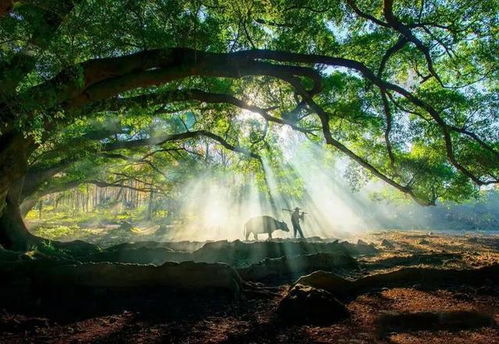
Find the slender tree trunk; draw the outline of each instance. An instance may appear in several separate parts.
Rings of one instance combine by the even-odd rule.
[[[151,192],[149,194],[148,213],[147,211],[147,220],[151,221],[153,217],[153,203],[154,193],[151,189]]]
[[[43,199],[40,199],[39,204],[39,216],[38,216],[40,220],[42,218],[43,204]]]
[[[30,210],[35,206],[37,202],[37,198],[31,197],[29,197],[22,202],[20,206],[21,216],[22,214],[23,218],[27,215]],[[57,209],[58,201],[58,200],[56,197],[54,209]]]

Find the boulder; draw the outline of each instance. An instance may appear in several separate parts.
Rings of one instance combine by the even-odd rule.
[[[322,289],[327,291],[333,295],[338,298],[347,298],[351,296],[355,296],[355,283],[340,277],[333,273],[324,271],[317,271],[307,275],[303,276],[298,279],[295,284],[300,284],[310,286],[318,289]]]
[[[322,289],[318,289],[313,287],[300,284],[295,284],[289,291],[279,304],[277,311],[280,318],[286,321],[299,324],[307,324],[328,325],[347,318],[349,315],[347,308],[330,293]]]

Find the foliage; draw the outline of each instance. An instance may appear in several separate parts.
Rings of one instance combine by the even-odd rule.
[[[30,143],[27,155],[30,174],[44,176],[27,196],[34,197],[87,182],[118,184],[138,179],[151,191],[174,194],[180,185],[207,167],[257,174],[260,186],[265,187],[261,158],[267,159],[280,178],[297,181],[278,190],[292,195],[300,192],[300,182],[286,166],[279,166],[283,126],[302,132],[304,139],[327,144],[356,162],[347,173],[353,184],[363,184],[367,178],[379,178],[422,204],[433,204],[438,200],[462,201],[476,196],[480,186],[497,182],[498,165],[497,78],[497,1],[488,0],[471,2],[434,0],[419,2],[409,1],[339,0],[287,1],[282,0],[154,1],[83,0],[50,2],[47,6],[20,0],[12,11],[0,17],[0,105],[2,134],[18,130]],[[239,102],[210,100],[214,94],[237,98]],[[132,54],[143,56],[138,65],[128,70]],[[236,54],[257,48],[255,59]],[[173,140],[172,136],[196,132],[200,134]],[[266,55],[268,50],[280,56]]]

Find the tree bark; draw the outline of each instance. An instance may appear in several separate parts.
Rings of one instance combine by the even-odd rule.
[[[0,136],[0,216],[3,208],[7,206],[5,201],[9,192],[9,189],[13,182],[22,178],[26,172],[27,166],[27,153],[30,142],[24,138],[22,134],[16,131],[10,131]]]
[[[0,217],[0,244],[4,247],[8,249],[22,251],[28,250],[39,241],[38,239],[29,232],[23,220],[19,204],[22,187],[22,178],[11,186],[5,199],[5,206]]]
[[[24,178],[27,172],[27,157],[31,148],[31,141],[21,135],[11,134],[5,134],[0,137],[0,143],[5,143],[5,145],[0,144],[0,245],[7,249],[19,251],[27,251],[39,246],[44,242],[50,242],[54,247],[66,250],[75,255],[81,256],[95,251],[98,248],[94,245],[78,241],[64,243],[60,242],[47,240],[36,236],[30,233],[23,220],[20,205],[23,199]]]
[[[23,137],[22,133],[12,130],[0,136],[0,244],[8,249],[27,250],[32,243],[33,236],[29,232],[24,224],[19,206],[20,203],[24,179],[27,169],[27,158],[31,141]]]
[[[30,210],[35,206],[38,200],[38,198],[34,197],[30,197],[26,199],[22,201],[22,202],[20,205],[20,211],[23,218],[27,215]]]

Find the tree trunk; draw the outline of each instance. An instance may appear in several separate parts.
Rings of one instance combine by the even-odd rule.
[[[24,223],[19,205],[20,195],[22,187],[22,180],[12,184],[5,200],[5,206],[0,217],[0,244],[8,249],[23,251],[28,250],[39,241],[37,238],[30,233]]]
[[[35,247],[39,247],[42,242],[50,242],[54,247],[63,249],[77,256],[84,256],[90,253],[97,251],[97,246],[79,241],[67,242],[60,242],[47,240],[31,234],[24,223],[20,207],[24,182],[24,176],[27,170],[26,167],[27,155],[29,144],[26,140],[17,140],[12,142],[11,148],[0,146],[0,245],[7,249],[21,251],[31,250]],[[8,148],[11,152],[17,152],[15,156],[6,155]],[[3,164],[11,163],[10,167]],[[1,142],[4,137],[0,137]]]
[[[39,216],[38,216],[40,220],[42,218],[43,206],[43,199],[40,199],[39,204]]]
[[[37,202],[37,198],[34,197],[30,197],[22,201],[20,208],[21,214],[23,218],[27,215],[30,210],[35,206]],[[55,208],[57,208],[57,199],[55,204],[56,204]]]
[[[12,182],[21,178],[25,175],[27,168],[27,154],[30,143],[29,139],[25,139],[21,133],[14,131],[9,131],[0,136],[0,214],[1,216],[3,208],[7,206],[5,201],[8,195]]]
[[[81,241],[62,242],[45,239],[31,234],[27,228],[23,220],[19,204],[22,183],[16,183],[9,191],[5,201],[5,206],[3,212],[0,217],[0,245],[7,249],[18,251],[26,251],[35,248],[40,249],[41,244],[45,242],[58,249],[60,249],[77,257],[83,257],[98,251],[97,246]]]
[[[154,197],[153,190],[151,190],[149,194],[149,198],[147,214],[147,219],[148,221],[152,221],[153,217],[153,203]]]

